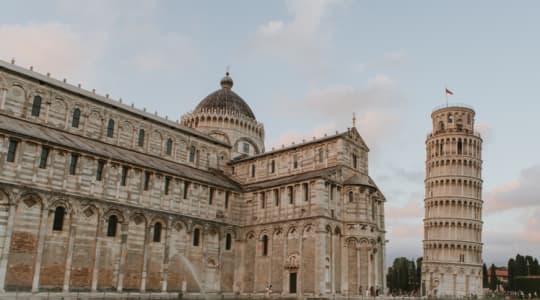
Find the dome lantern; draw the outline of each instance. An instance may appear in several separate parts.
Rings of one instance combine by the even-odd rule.
[[[231,89],[233,85],[233,81],[231,77],[230,76],[229,72],[226,72],[226,76],[221,79],[220,84],[223,89]]]

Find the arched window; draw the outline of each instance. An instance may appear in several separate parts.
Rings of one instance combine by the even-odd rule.
[[[262,256],[268,256],[268,236],[266,235],[265,234],[262,238]]]
[[[349,201],[350,202],[354,202],[354,195],[352,191],[350,191],[348,195]]]
[[[273,173],[275,172],[275,160],[272,160],[271,163],[271,168],[270,172]]]
[[[454,122],[453,121],[453,117],[451,113],[449,113],[447,118],[447,122],[450,123]]]
[[[116,235],[117,229],[118,219],[116,215],[111,215],[108,220],[107,235],[109,237],[115,237]]]
[[[189,155],[189,162],[194,162],[195,160],[196,150],[195,146],[192,145],[190,148]]]
[[[231,250],[232,246],[232,238],[231,234],[227,233],[226,237],[225,246],[225,250]]]
[[[444,130],[444,124],[441,120],[439,123],[439,127],[438,125],[439,129],[438,127],[439,130]]]
[[[41,108],[42,99],[40,96],[36,95],[35,97],[34,95],[32,106],[31,115],[35,117],[39,117]]]
[[[166,144],[166,151],[165,149],[166,155],[170,155],[172,154],[172,150],[173,142],[171,138],[168,138]]]
[[[79,127],[80,119],[80,113],[81,113],[79,108],[75,108],[73,112],[72,119],[72,125],[70,125],[74,128],[78,128]]]
[[[138,140],[138,146],[143,147],[144,145],[145,133],[144,129],[139,129]]]
[[[153,238],[153,242],[160,242],[161,240],[161,236],[162,226],[160,222],[156,222],[154,226]]]
[[[462,150],[463,146],[462,145],[462,141],[460,140],[458,140],[457,148],[457,152],[458,154],[462,154]]]
[[[112,138],[114,135],[114,131],[115,123],[113,119],[109,119],[107,129],[107,137]]]
[[[54,213],[53,228],[54,231],[62,231],[65,211],[64,207],[59,206],[59,207],[56,208]]]
[[[200,242],[200,230],[201,229],[198,228],[194,229],[193,234],[193,246],[199,246]]]

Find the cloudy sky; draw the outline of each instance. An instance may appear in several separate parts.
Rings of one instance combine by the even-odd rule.
[[[476,124],[484,139],[484,261],[503,264],[518,252],[540,257],[540,167],[539,150],[540,74],[539,3],[535,1],[369,1],[336,0],[244,1],[73,1],[69,0],[35,1],[20,0],[3,3],[0,13],[0,59],[8,61],[14,57],[18,64],[52,76],[111,96],[175,119],[194,108],[201,99],[218,88],[218,83],[229,65],[235,83],[234,90],[248,102],[259,120],[266,125],[266,149],[351,127],[352,111],[358,116],[357,127],[370,146],[370,172],[387,197],[388,260],[398,256],[416,257],[421,255],[425,137],[431,129],[430,116],[433,107],[444,103],[445,85],[455,93],[449,101],[469,104],[477,110]]]

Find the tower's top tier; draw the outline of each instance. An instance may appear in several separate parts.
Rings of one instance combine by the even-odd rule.
[[[462,105],[450,105],[434,109],[431,115],[432,118],[433,134],[456,132],[473,133],[474,131],[474,122],[475,112],[472,108]]]

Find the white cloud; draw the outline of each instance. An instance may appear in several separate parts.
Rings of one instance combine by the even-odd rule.
[[[486,213],[497,213],[506,210],[522,207],[540,207],[540,185],[537,184],[540,182],[540,165],[534,165],[521,171],[519,178],[503,185],[497,186],[493,188],[484,195]]]
[[[96,61],[100,59],[102,52],[100,47],[87,42],[83,36],[75,31],[68,25],[56,23],[47,23],[45,24],[13,25],[4,25],[0,26],[0,40],[9,42],[3,43],[0,49],[0,57],[8,60],[14,57],[16,60],[16,64],[27,67],[34,66],[35,70],[41,73],[45,73],[49,72],[58,79],[63,77],[79,79],[93,73],[93,67]]]
[[[398,111],[402,99],[397,82],[385,76],[379,75],[369,80],[365,86],[360,87],[348,85],[335,85],[311,90],[301,99],[297,101],[292,101],[288,99],[286,107],[295,107],[290,111],[302,111],[305,117],[309,117],[326,122],[325,129],[330,132],[343,131],[352,125],[353,112],[356,112],[356,127],[371,149],[376,147],[379,142],[393,135],[398,130],[399,116]]]
[[[290,63],[299,63],[310,69],[323,62],[324,55],[330,48],[332,44],[331,33],[323,25],[324,20],[333,6],[341,1],[335,0],[290,0],[286,2],[291,19],[286,21],[282,20],[272,20],[258,27],[254,40],[254,46],[255,50],[263,53],[281,58],[286,60]]]

